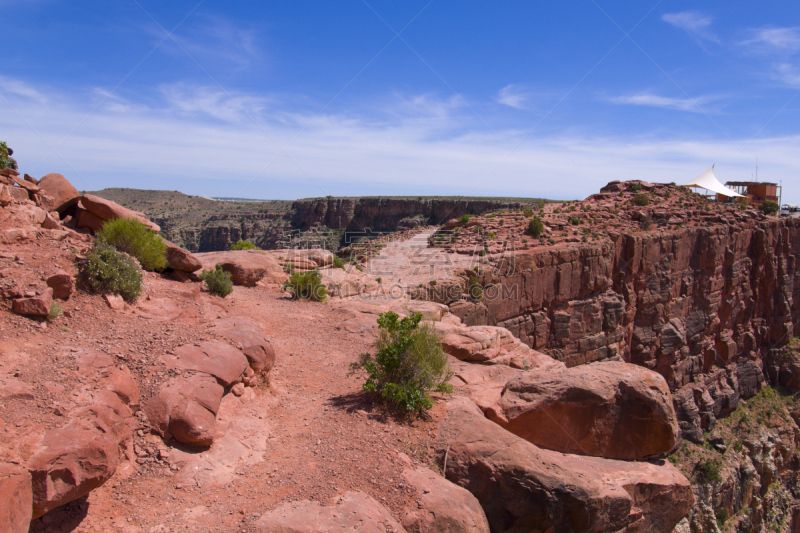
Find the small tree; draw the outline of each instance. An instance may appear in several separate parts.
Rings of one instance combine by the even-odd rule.
[[[395,409],[409,413],[421,413],[434,406],[429,392],[436,391],[447,393],[452,392],[452,386],[447,383],[453,375],[441,346],[441,340],[437,332],[427,324],[420,326],[422,314],[416,313],[401,320],[396,313],[391,311],[378,315],[379,335],[375,345],[377,352],[374,356],[369,353],[361,354],[358,362],[351,364],[351,371],[364,370],[368,376],[362,388],[378,395]]]
[[[769,215],[773,215],[778,212],[780,207],[778,203],[770,201],[765,201],[761,204],[760,209],[764,214]]]
[[[528,225],[528,234],[536,238],[540,237],[544,230],[544,225],[542,221],[539,217],[531,219]]]

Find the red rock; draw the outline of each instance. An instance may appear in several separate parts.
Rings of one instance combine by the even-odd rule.
[[[357,530],[361,533],[406,533],[405,529],[394,519],[389,511],[374,499],[360,491],[347,493],[338,499],[334,506],[324,507],[318,503],[309,501],[288,502],[275,509],[264,514],[255,524],[257,531],[267,533],[310,533]]]
[[[158,433],[167,438],[171,436],[184,443],[207,446],[211,444],[215,436],[215,418],[225,389],[211,376],[201,373],[187,377],[181,376],[173,378],[161,386],[157,394],[148,401],[144,409],[151,423]]]
[[[670,533],[678,522],[687,515],[695,500],[689,481],[670,463],[663,461],[658,464],[621,461],[593,457],[570,455],[542,449],[516,436],[483,417],[479,409],[465,398],[456,398],[448,404],[446,416],[440,424],[440,446],[447,454],[446,477],[471,492],[480,502],[493,532],[568,531],[643,531],[657,533]]]
[[[193,272],[202,268],[202,265],[198,259],[190,252],[163,238],[163,241],[167,247],[166,256],[168,267],[178,271]]]
[[[34,396],[27,384],[20,380],[10,377],[0,378],[0,400],[6,401],[9,400],[33,400]]]
[[[507,383],[497,406],[487,409],[487,416],[509,431],[543,448],[569,453],[624,460],[642,460],[671,452],[678,442],[679,430],[670,392],[665,380],[657,373],[638,366],[619,362],[601,362],[562,370],[542,372],[528,372],[512,379]]]
[[[0,531],[7,533],[28,533],[32,514],[32,500],[31,477],[27,470],[17,465],[8,463],[0,463],[0,513]]]
[[[48,277],[46,280],[47,285],[53,289],[53,297],[65,300],[71,296],[74,291],[75,284],[73,277],[64,271],[59,270],[54,274]]]
[[[12,176],[11,179],[18,185],[22,188],[26,190],[30,193],[35,193],[39,192],[41,188],[37,185],[31,182],[17,176]]]
[[[22,202],[29,200],[29,195],[27,190],[21,187],[9,186],[8,189],[13,199],[17,201]]]
[[[259,326],[247,319],[240,317],[233,317],[216,320],[212,333],[231,341],[247,358],[253,370],[267,372],[272,368],[275,360],[275,352],[269,340],[265,338]]]
[[[406,530],[410,532],[469,533],[490,533],[489,524],[479,502],[470,492],[454,484],[427,468],[419,467],[415,469],[407,469],[403,471],[403,476],[410,486],[417,490],[417,501],[411,506],[406,508],[401,515],[401,521]]]
[[[109,307],[110,308],[116,311],[120,311],[125,309],[125,304],[124,300],[120,295],[112,294],[104,294],[103,297]]]
[[[138,405],[140,396],[138,385],[127,368],[123,370],[117,369],[105,380],[106,388],[114,393],[128,406]]]
[[[14,199],[7,185],[0,185],[0,206],[5,206],[11,203]]]
[[[39,180],[38,184],[44,193],[53,198],[53,209],[57,211],[61,214],[69,208],[77,203],[80,197],[79,191],[62,175],[57,173],[48,173]]]
[[[193,255],[201,262],[203,269],[214,269],[217,264],[224,270],[231,273],[232,280],[235,284],[252,287],[267,274],[282,272],[281,268],[268,251],[254,250],[243,250],[239,251],[212,252]]]
[[[93,231],[99,231],[102,227],[105,221],[105,220],[90,212],[84,209],[78,208],[75,214],[77,228],[89,229]]]
[[[174,320],[180,317],[184,311],[182,307],[178,306],[173,299],[165,298],[156,298],[150,297],[145,300],[139,300],[136,306],[137,311],[140,315],[156,321],[167,321]]]
[[[160,227],[151,221],[142,213],[121,206],[112,201],[93,195],[83,195],[80,200],[81,203],[85,209],[105,221],[120,218],[130,218],[138,220],[156,232],[160,231]]]
[[[45,219],[41,224],[42,228],[52,230],[58,230],[63,228],[57,218],[52,215],[51,213],[47,213]]]
[[[41,295],[29,298],[22,298],[14,300],[12,307],[13,312],[24,315],[39,316],[49,316],[51,304],[52,303],[53,289],[48,287]]]
[[[162,359],[169,368],[200,371],[213,376],[224,386],[229,386],[241,377],[248,365],[247,359],[243,353],[224,342],[213,340],[202,342],[199,346],[185,345],[176,349],[173,354],[163,354]]]

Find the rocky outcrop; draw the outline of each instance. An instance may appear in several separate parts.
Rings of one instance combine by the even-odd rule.
[[[265,533],[310,533],[355,530],[366,533],[406,533],[405,529],[394,519],[389,511],[374,499],[362,492],[349,492],[338,499],[335,505],[328,507],[323,506],[316,502],[304,501],[284,504],[276,509],[265,514],[256,522],[256,530]]]
[[[544,450],[504,430],[485,418],[476,406],[464,398],[457,398],[448,404],[447,414],[440,424],[440,448],[444,457],[446,477],[471,492],[480,502],[493,532],[570,531],[589,533],[624,531],[671,533],[676,524],[687,515],[694,501],[690,484],[680,472],[669,463],[638,463],[570,455]]]
[[[173,353],[163,355],[162,359],[168,368],[201,372],[214,377],[223,386],[229,387],[240,378],[248,365],[248,361],[243,353],[224,342],[213,340],[203,342],[198,345],[185,345],[175,349]]]
[[[675,448],[679,438],[679,430],[670,392],[665,381],[659,374],[635,365],[618,362],[601,362],[567,369],[543,372],[527,372],[512,379],[506,384],[498,403],[487,411],[488,417],[509,431],[542,448],[568,453],[624,460],[642,460],[667,454]]]
[[[0,504],[0,530],[7,533],[28,533],[32,512],[32,500],[31,477],[27,470],[18,465],[7,463],[0,463]]]
[[[48,173],[39,180],[38,184],[42,191],[51,197],[53,200],[50,210],[54,210],[61,214],[73,206],[76,205],[80,198],[80,194],[76,188],[62,175],[57,173]]]
[[[265,277],[269,278],[277,276],[283,276],[284,272],[269,252],[258,250],[242,250],[238,251],[216,252],[193,254],[200,262],[203,269],[214,269],[218,264],[225,271],[231,273],[232,281],[236,284],[250,287],[255,286],[258,281]]]
[[[419,467],[415,469],[407,469],[403,471],[403,477],[409,485],[417,491],[417,499],[414,505],[404,510],[401,517],[402,524],[409,533],[437,532],[442,533],[489,533],[489,525],[479,502],[470,492],[454,484],[427,468]]]
[[[190,252],[165,239],[163,240],[167,247],[166,252],[166,258],[168,267],[183,272],[194,272],[202,268],[202,265],[198,259]]]
[[[160,231],[160,227],[156,224],[152,222],[143,214],[124,207],[109,200],[90,194],[84,194],[80,200],[80,205],[87,211],[96,217],[104,221],[122,218],[129,218],[137,220],[148,226],[152,230],[156,232]]]

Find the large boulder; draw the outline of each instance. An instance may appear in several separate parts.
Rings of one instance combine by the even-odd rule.
[[[0,511],[0,531],[8,533],[28,533],[32,514],[32,500],[31,477],[26,469],[14,464],[6,463],[0,463]]]
[[[231,317],[216,320],[211,332],[230,341],[246,356],[251,367],[258,372],[268,372],[273,366],[275,359],[275,351],[269,340],[265,338],[259,326],[251,321],[241,317]]]
[[[673,450],[679,439],[679,429],[668,384],[660,374],[639,366],[620,362],[601,362],[557,371],[528,372],[511,379],[506,385],[496,406],[487,410],[487,416],[509,431],[543,448],[562,452],[624,460],[641,460],[666,454]]]
[[[112,201],[94,195],[86,194],[81,197],[80,202],[83,208],[105,221],[121,218],[135,219],[146,225],[152,230],[156,232],[160,231],[160,227],[156,224],[152,222],[142,213],[124,207]]]
[[[470,492],[454,484],[427,468],[419,467],[415,469],[407,469],[403,471],[403,476],[409,485],[417,490],[418,496],[414,505],[404,510],[401,517],[402,524],[409,533],[424,533],[428,532],[449,533],[490,533],[489,525],[479,502]]]
[[[37,518],[53,509],[83,496],[101,485],[113,475],[123,456],[121,452],[131,443],[130,410],[110,390],[99,393],[95,403],[75,413],[74,418],[63,428],[48,431],[44,436],[37,451],[29,461],[28,466],[32,479],[33,505],[33,518]]]
[[[203,269],[214,269],[218,264],[224,270],[230,273],[233,283],[250,287],[255,286],[257,282],[266,276],[284,272],[268,252],[259,250],[239,250],[237,251],[211,252],[193,255],[200,261]]]
[[[405,529],[394,519],[389,511],[374,499],[362,492],[349,492],[339,498],[334,506],[325,507],[316,502],[307,501],[295,502],[288,502],[275,509],[264,514],[256,523],[256,530],[265,533],[310,533],[357,530],[361,533],[406,533]]]
[[[166,256],[168,267],[178,271],[189,272],[193,272],[202,268],[202,265],[198,259],[190,252],[165,239],[162,241],[167,245]]]
[[[202,342],[198,345],[184,345],[176,349],[171,353],[162,355],[162,359],[169,368],[175,369],[199,371],[213,376],[224,386],[230,386],[241,377],[248,365],[247,359],[243,353],[224,342],[216,340]]]
[[[53,199],[53,205],[51,210],[58,211],[61,215],[70,207],[76,204],[80,198],[80,194],[76,188],[62,175],[58,173],[48,173],[39,180],[38,185],[44,193]]]
[[[165,438],[173,437],[183,443],[201,446],[211,446],[216,435],[216,417],[224,391],[223,387],[211,376],[200,373],[190,376],[180,376],[173,378],[162,385],[157,394],[148,401],[144,409],[154,429]]]
[[[676,524],[691,510],[694,499],[690,483],[675,467],[664,461],[657,463],[629,462],[566,454],[542,449],[507,431],[485,418],[477,407],[466,398],[460,397],[448,402],[446,415],[439,426],[440,434],[438,446],[445,457],[445,474],[447,478],[470,491],[480,502],[493,532],[571,532],[594,533],[623,531],[657,533],[671,533]]]

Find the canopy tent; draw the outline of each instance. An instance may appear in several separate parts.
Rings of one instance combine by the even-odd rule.
[[[744,197],[744,196],[731,189],[724,186],[716,177],[714,173],[714,165],[710,169],[683,186],[689,187],[699,187],[727,197]]]

